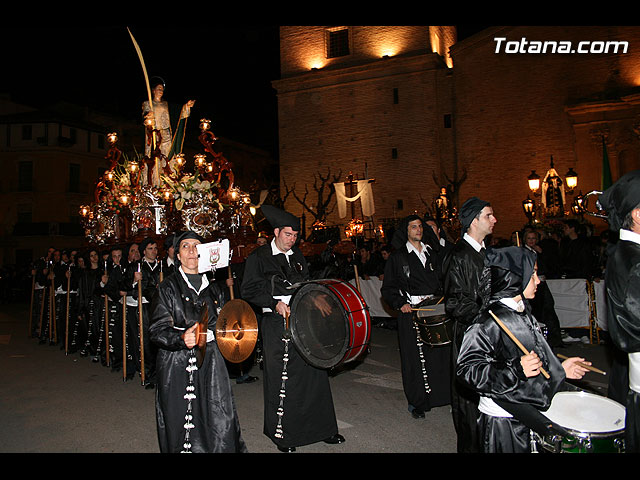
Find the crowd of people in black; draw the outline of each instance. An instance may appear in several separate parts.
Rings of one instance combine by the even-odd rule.
[[[156,388],[157,376],[156,361],[158,346],[153,341],[151,304],[162,282],[176,271],[174,235],[169,235],[162,245],[162,259],[156,240],[150,238],[125,246],[113,246],[108,250],[88,249],[84,251],[51,249],[33,264],[30,333],[41,344],[56,345],[68,355],[78,354],[121,374],[124,381],[138,376],[146,389]],[[567,219],[551,229],[527,226],[507,240],[494,238],[490,231],[483,242],[495,249],[502,249],[516,244],[536,253],[539,278],[602,278],[606,261],[606,232],[599,236],[588,235],[588,225]],[[391,237],[401,242],[354,241],[353,248],[341,251],[336,248],[336,241],[328,241],[321,253],[306,257],[309,279],[334,278],[349,282],[357,275],[365,281],[375,276],[383,282],[382,301],[394,303],[389,285],[399,281],[398,254],[410,248],[405,223]],[[403,378],[410,411],[415,418],[422,418],[431,407],[450,403],[449,379],[454,377],[453,370],[438,368],[444,378],[435,381],[435,371],[407,372],[408,365],[431,350],[415,350],[415,333],[400,334],[399,319],[405,318],[399,304],[391,306],[401,317],[373,318],[374,325],[399,330],[399,336],[404,337],[402,349]],[[416,217],[408,223],[419,225],[420,231],[413,244],[423,247],[429,262],[423,264],[426,276],[420,279],[418,290],[429,283],[428,295],[417,295],[423,298],[447,295],[445,258],[453,251],[455,243],[440,224],[430,217]],[[542,285],[530,300],[535,317],[548,328],[547,340],[552,347],[562,346],[562,339],[550,292]],[[225,298],[241,298],[245,263],[230,265],[232,276],[225,270],[209,275]],[[240,366],[226,362],[227,374],[239,383],[256,381],[257,377],[248,374],[255,364],[262,366],[261,339],[251,359]],[[424,386],[431,401],[420,400],[420,406],[412,404],[410,390],[424,392]],[[448,349],[445,358],[428,358],[428,366],[448,364],[451,354]],[[257,243],[265,246],[269,241],[269,235],[261,234]],[[411,271],[421,270],[417,263]],[[425,382],[430,375],[431,386]],[[441,396],[436,402],[434,394]],[[414,340],[406,340],[408,334]],[[455,369],[455,361],[449,365]]]
[[[136,243],[112,246],[108,249],[89,248],[85,250],[49,248],[45,255],[35,261],[32,267],[30,334],[42,344],[57,346],[67,354],[77,354],[109,368],[114,372],[123,372],[123,380],[131,380],[136,375],[143,377],[143,385],[151,390],[155,385],[155,348],[149,336],[150,305],[160,283],[166,278],[176,272],[173,235],[168,235],[163,243],[163,257],[159,258],[160,249],[155,239],[149,238]],[[233,279],[226,278],[226,272],[219,272],[216,276],[228,298],[231,294],[229,288],[233,288]],[[238,383],[255,381],[255,377],[250,376],[244,372],[238,378]],[[232,377],[238,375],[230,365]]]
[[[108,249],[62,250],[52,247],[33,264],[33,303],[31,323],[32,335],[42,343],[57,344],[69,354],[78,353],[104,365],[108,363],[115,372],[121,369],[122,301],[127,304],[133,319],[137,314],[138,280],[143,286],[143,311],[150,300],[160,280],[175,271],[171,235],[163,246],[164,258],[158,259],[158,245],[147,241]],[[536,252],[540,279],[576,278],[602,279],[606,262],[606,248],[609,231],[594,236],[591,224],[569,219],[547,226],[526,226],[507,239],[489,236],[486,243],[496,248],[519,244]],[[394,248],[391,243],[372,240],[364,241],[355,239],[353,253],[340,253],[335,250],[336,241],[329,241],[321,254],[307,257],[311,278],[331,278],[353,280],[356,274],[364,281],[374,276],[383,281],[386,262]],[[550,340],[553,345],[560,345],[559,332],[553,328],[553,300],[543,285],[534,304],[541,322],[551,325]],[[432,218],[426,217],[426,224],[432,227],[431,244],[447,250],[454,244],[445,229]],[[25,278],[14,269],[5,268],[0,278],[7,287],[2,289],[4,301],[10,301],[11,285],[26,285]],[[131,346],[129,356],[133,362],[127,374],[130,378],[139,368],[138,347]],[[374,324],[387,328],[398,328],[394,318],[373,318]],[[232,266],[236,282],[242,279],[243,264]],[[226,272],[220,272],[218,281],[228,283]],[[133,343],[140,336],[135,329],[130,332]],[[268,235],[264,234],[257,241],[261,244],[266,243]],[[233,288],[236,298],[240,295],[238,284]]]

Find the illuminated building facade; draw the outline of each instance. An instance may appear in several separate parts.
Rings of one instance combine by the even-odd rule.
[[[491,202],[498,218],[494,235],[507,238],[527,222],[521,203],[531,194],[526,179],[533,169],[543,177],[552,160],[561,178],[572,168],[578,175],[578,186],[566,199],[601,187],[603,155],[607,154],[613,181],[627,171],[640,168],[638,92],[640,73],[640,27],[557,27],[491,27],[457,43],[455,27],[411,26],[281,26],[281,79],[273,83],[278,93],[281,185],[300,189],[313,184],[313,173],[341,172],[343,179],[350,173],[374,178],[376,218],[400,217],[429,209],[441,186],[457,185],[453,198],[458,206],[473,194]],[[300,216],[303,212],[301,205],[289,196],[286,207]],[[343,224],[349,221],[333,212],[326,223]],[[602,220],[592,219],[597,230],[607,227]]]

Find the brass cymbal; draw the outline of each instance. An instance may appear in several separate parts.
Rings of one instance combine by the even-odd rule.
[[[216,341],[221,354],[229,361],[233,363],[239,363],[247,359],[254,350],[258,336],[258,328],[257,319],[255,313],[251,307],[246,301],[239,299],[233,299],[226,303],[221,310],[216,325]]]

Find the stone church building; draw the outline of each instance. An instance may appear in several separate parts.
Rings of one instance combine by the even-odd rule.
[[[458,41],[455,26],[284,26],[280,28],[281,78],[272,83],[278,94],[280,179],[286,208],[305,219],[308,234],[319,207],[328,209],[323,223],[343,227],[355,217],[370,221],[372,227],[413,213],[431,211],[442,187],[447,187],[449,202],[457,208],[471,195],[490,201],[499,220],[493,234],[505,238],[528,222],[522,202],[529,197],[535,201],[541,219],[543,197],[529,189],[528,178],[534,170],[542,182],[551,165],[562,179],[572,170],[579,179],[574,190],[565,185],[563,209],[569,216],[574,197],[602,188],[603,160],[608,160],[612,181],[626,172],[640,168],[640,88],[640,27],[527,26],[491,27]],[[350,179],[370,179],[376,213],[363,219],[360,201],[350,202],[345,216],[340,216],[334,197],[325,205],[334,182],[346,182]],[[587,216],[597,231],[606,228],[604,221]],[[345,189],[346,197],[354,198],[358,190]]]

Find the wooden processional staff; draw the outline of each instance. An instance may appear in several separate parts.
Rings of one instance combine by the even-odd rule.
[[[143,386],[145,383],[145,375],[144,352],[144,342],[143,321],[142,298],[142,283],[140,280],[138,283],[138,307],[139,333],[140,343],[139,347],[140,353],[140,360],[141,382]],[[139,263],[138,270],[141,273],[140,265]]]
[[[51,284],[50,304],[49,332],[49,337],[50,343],[53,339],[54,343],[57,341],[56,330],[55,302],[55,276],[52,276],[51,280]]]
[[[123,374],[123,381],[126,381],[127,375],[127,357],[126,328],[126,312],[127,308],[126,301],[126,294],[122,298],[122,358],[123,366],[122,364]]]
[[[104,296],[105,302],[104,308],[105,308],[104,322],[105,320],[105,337],[106,359],[106,365],[109,366],[110,364],[110,354],[109,349],[110,351],[109,336],[109,325],[108,321],[109,317],[109,302],[108,296],[105,292]],[[107,263],[105,260],[105,276],[107,276]]]
[[[32,277],[32,283],[31,296],[29,313],[28,330],[28,337],[31,337],[32,331],[32,320],[33,310],[35,291],[35,274],[33,274]]]
[[[69,313],[70,299],[71,277],[71,266],[69,265],[67,281],[67,288],[66,305],[65,328],[65,354],[68,355],[68,349],[69,327]]]

